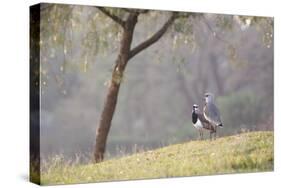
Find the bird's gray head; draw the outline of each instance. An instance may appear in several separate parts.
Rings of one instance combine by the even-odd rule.
[[[192,112],[196,112],[197,113],[199,108],[197,107],[200,107],[196,104],[194,104],[193,107]]]
[[[205,93],[204,97],[205,103],[213,102],[214,100],[214,95],[211,93]]]

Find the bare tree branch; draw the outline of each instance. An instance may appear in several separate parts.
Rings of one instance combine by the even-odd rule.
[[[107,16],[111,18],[112,20],[120,25],[124,28],[125,24],[125,22],[119,17],[111,13],[103,7],[95,7],[98,9]]]
[[[159,40],[165,33],[169,27],[174,21],[177,17],[177,13],[173,13],[170,17],[159,30],[155,33],[149,38],[143,42],[138,45],[130,51],[129,58],[131,58],[138,54],[139,53],[153,44]]]
[[[129,13],[137,13],[142,14],[150,12],[148,11],[150,10],[142,9],[132,9],[124,8],[123,10]]]

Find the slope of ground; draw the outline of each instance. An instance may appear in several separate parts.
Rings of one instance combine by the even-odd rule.
[[[59,163],[51,165],[48,169],[43,171],[41,175],[41,184],[52,184],[79,183],[136,179],[157,178],[183,176],[188,176],[231,173],[253,172],[264,171],[272,171],[274,166],[273,143],[273,132],[251,132],[237,135],[219,138],[214,141],[205,140],[203,141],[192,141],[185,143],[174,145],[121,158],[105,161],[99,164],[77,165],[68,165]]]

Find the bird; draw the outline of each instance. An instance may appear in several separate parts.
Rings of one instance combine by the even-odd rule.
[[[221,119],[220,112],[216,105],[214,103],[214,95],[211,93],[205,93],[204,97],[205,103],[203,110],[203,114],[207,121],[214,127],[216,131],[217,126],[218,127],[222,128],[223,126]],[[216,138],[216,133],[215,136]]]
[[[210,124],[206,119],[202,113],[200,112],[199,107],[197,104],[194,104],[192,110],[192,121],[193,125],[199,132],[199,137],[202,141],[203,137],[203,130],[205,129],[210,131],[210,139],[212,139],[212,134],[215,133],[215,127]]]

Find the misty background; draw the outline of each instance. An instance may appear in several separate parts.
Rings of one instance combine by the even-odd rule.
[[[236,22],[230,26],[220,27],[214,14],[205,14],[206,21],[195,17],[183,23],[190,28],[189,35],[178,34],[175,30],[169,30],[158,42],[135,57],[128,64],[120,91],[117,105],[107,143],[106,155],[108,158],[182,142],[197,139],[198,133],[192,125],[191,118],[192,105],[196,103],[202,111],[203,105],[202,98],[205,92],[212,92],[215,96],[216,103],[220,110],[224,127],[218,130],[218,136],[230,135],[245,131],[264,130],[273,130],[273,45],[265,39],[273,37],[271,33],[250,24],[242,25]],[[109,19],[101,24],[98,17],[91,17],[99,11],[95,7],[81,6],[73,6],[67,19],[62,19],[55,14],[41,14],[42,25],[41,29],[42,33],[40,43],[48,44],[41,47],[40,55],[41,65],[40,69],[41,81],[41,125],[40,135],[42,157],[47,158],[55,155],[62,154],[68,158],[74,158],[78,155],[84,156],[85,161],[91,157],[95,140],[95,132],[103,106],[108,84],[117,54],[119,33]],[[159,14],[153,14],[139,20],[133,42],[133,47],[160,27],[166,19],[166,14],[158,11]],[[61,24],[60,29],[44,35],[44,30],[47,26],[43,24]],[[220,15],[222,22],[233,17],[227,15]],[[58,43],[59,35],[65,36],[63,41]],[[103,48],[99,48],[95,43],[104,43]],[[94,44],[85,48],[85,41]],[[208,131],[203,134],[208,140]],[[273,18],[262,18],[269,21]],[[91,36],[92,31],[96,34]]]

